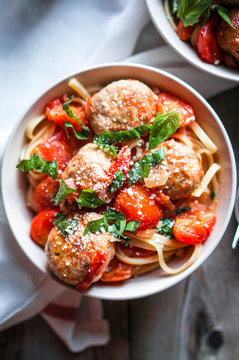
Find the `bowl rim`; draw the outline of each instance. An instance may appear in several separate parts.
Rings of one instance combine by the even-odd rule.
[[[151,66],[133,63],[126,63],[114,62],[112,63],[106,63],[98,65],[90,66],[80,70],[78,73],[70,74],[46,89],[41,95],[36,98],[17,121],[13,128],[9,137],[3,154],[1,166],[1,187],[3,203],[9,226],[16,241],[22,250],[28,258],[39,270],[50,278],[52,278],[28,253],[23,242],[19,240],[14,229],[14,222],[10,214],[10,209],[8,205],[8,198],[9,196],[4,190],[7,179],[6,172],[8,165],[7,155],[12,141],[16,131],[27,114],[43,95],[44,95],[49,91],[58,86],[63,82],[67,81],[69,78],[76,77],[90,70],[98,70],[110,67],[121,67],[125,68],[129,67],[139,69],[145,69],[151,72],[155,72],[166,77],[171,79],[184,87],[197,97],[210,112],[220,128],[226,143],[229,155],[232,174],[232,182],[231,197],[229,202],[228,209],[223,226],[222,226],[220,235],[217,239],[211,246],[208,254],[202,254],[197,261],[181,273],[177,277],[172,277],[176,280],[160,288],[148,289],[145,287],[145,292],[129,296],[125,294],[118,298],[107,296],[98,295],[93,293],[85,292],[80,294],[90,297],[108,300],[127,300],[146,297],[160,292],[167,289],[185,279],[189,275],[193,273],[213,252],[221,240],[226,230],[233,211],[236,194],[237,175],[235,158],[232,146],[228,135],[220,119],[209,103],[193,88],[182,80],[175,76],[163,70]],[[54,279],[59,283],[66,288],[69,288],[79,293],[79,291],[61,282],[57,279]]]
[[[151,0],[145,0],[146,5],[151,19],[155,27],[167,44],[181,57],[188,63],[199,70],[207,73],[218,78],[230,81],[234,83],[239,83],[239,70],[234,73],[232,68],[226,67],[228,66],[223,67],[224,73],[218,73],[218,68],[220,69],[222,65],[216,66],[203,61],[199,56],[197,60],[182,51],[181,52],[182,48],[186,49],[188,46],[187,42],[184,42],[178,38],[177,33],[173,30],[171,25],[169,22],[165,13],[163,3],[168,0],[157,0],[162,11],[159,13],[161,17],[166,19],[169,26],[175,33],[175,41],[171,41],[167,36],[165,32],[160,24],[155,18],[154,14],[153,1]],[[237,77],[235,80],[235,76]]]

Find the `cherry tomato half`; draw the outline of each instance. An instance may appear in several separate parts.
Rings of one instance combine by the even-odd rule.
[[[140,220],[140,224],[138,230],[149,228],[153,228],[158,222],[162,217],[162,211],[161,207],[157,204],[155,200],[151,198],[151,193],[144,187],[140,185],[133,185],[132,187],[121,190],[117,196],[114,203],[115,209],[123,213],[126,217],[127,221],[134,220]]]
[[[223,59],[223,52],[221,48],[219,46],[216,39],[216,29],[218,24],[217,17],[211,17],[207,22],[205,25],[203,25],[198,35],[197,46],[198,52],[202,59],[206,61],[211,64],[217,65],[221,63]]]
[[[189,39],[190,39],[192,33],[194,29],[194,26],[190,26],[184,27],[184,25],[183,25],[181,20],[180,19],[177,27],[177,31],[178,35],[181,40],[185,41]]]
[[[68,162],[72,157],[73,155],[73,151],[71,145],[64,132],[60,131],[44,142],[37,146],[34,150],[34,152],[41,156],[44,160],[49,161],[57,161],[58,163],[58,170],[63,170],[66,166]]]
[[[182,127],[188,125],[195,120],[195,116],[192,107],[184,101],[179,98],[168,93],[160,93],[158,96],[158,111],[162,113],[172,112],[174,111],[178,112],[179,118],[179,126]]]
[[[32,221],[30,230],[30,234],[32,238],[37,244],[42,246],[44,247],[47,240],[49,234],[54,225],[53,226],[53,221],[55,218],[58,211],[56,210],[50,209],[52,210],[46,210],[39,213],[34,217]]]
[[[176,220],[173,228],[173,232],[174,236],[178,241],[189,244],[194,245],[199,244],[203,242],[207,239],[211,232],[216,221],[216,217],[212,212],[208,211],[197,211],[195,212],[187,212],[183,214],[176,216]]]
[[[59,98],[57,98],[47,103],[46,110],[46,115],[49,120],[54,122],[59,125],[63,126],[63,122],[67,121],[71,122],[74,126],[75,130],[80,131],[81,131],[82,127],[77,121],[69,116],[63,108],[63,101]],[[72,111],[75,116],[82,122],[85,123],[85,111],[83,106],[82,105],[78,106],[77,107],[70,104],[69,107]]]
[[[34,191],[34,195],[36,204],[39,211],[41,211],[49,209],[58,209],[57,205],[55,205],[54,200],[59,188],[59,179],[53,180],[49,177],[47,177],[41,181],[36,187]]]

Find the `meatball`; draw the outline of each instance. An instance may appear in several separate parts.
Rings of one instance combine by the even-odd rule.
[[[104,272],[108,267],[109,263],[115,254],[115,246],[114,242],[116,239],[109,233],[91,233],[83,237],[84,230],[88,222],[102,218],[102,215],[95,213],[76,214],[73,218],[77,218],[79,222],[79,227],[77,231],[65,238],[56,227],[51,230],[45,248],[46,255],[49,263],[50,270],[61,280],[68,284],[75,285],[81,291],[85,290],[91,283],[99,280]]]
[[[89,115],[92,128],[94,132],[98,135],[102,132],[106,131],[113,132],[125,130],[148,123],[152,123],[157,111],[157,96],[150,88],[141,82],[136,80],[119,80],[111,83],[92,96],[89,101]]]
[[[234,29],[230,26],[223,20],[222,19],[220,23],[217,30],[217,40],[220,47],[225,51],[232,55],[236,60],[237,61],[239,61],[239,8],[234,8],[229,10],[228,14],[230,18],[232,25],[236,28]]]
[[[204,173],[203,172],[201,159],[199,155],[195,153],[195,151],[188,147],[172,139],[164,142],[157,146],[153,151],[163,148],[165,149],[165,159],[156,166],[151,169],[148,178],[144,178],[145,185],[150,188],[158,187],[159,189],[163,190],[165,194],[169,196],[171,200],[179,200],[188,197],[191,193],[200,183]]]
[[[108,155],[96,144],[92,143],[88,143],[80,149],[76,155],[71,159],[63,173],[62,177],[69,186],[75,188],[79,193],[83,189],[89,188],[95,191],[99,198],[106,202],[110,202],[115,194],[107,193],[107,189],[109,184],[107,180],[108,178],[108,171],[112,164],[112,157]]]

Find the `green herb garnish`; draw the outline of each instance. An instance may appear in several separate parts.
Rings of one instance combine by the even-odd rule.
[[[178,215],[182,214],[187,211],[190,211],[191,209],[192,208],[186,206],[175,210],[175,214]]]
[[[128,173],[128,182],[129,186],[131,186],[141,179],[149,177],[148,176],[152,166],[156,166],[159,162],[163,160],[165,156],[165,149],[162,148],[145,156],[142,159],[135,163]]]
[[[127,223],[124,214],[110,207],[108,207],[107,211],[103,214],[103,218],[93,221],[88,222],[84,232],[84,236],[85,236],[90,233],[101,232],[108,232],[112,234],[112,235],[120,240],[124,240],[125,242],[125,237],[122,235],[124,231],[136,231],[140,223],[140,221],[131,221]]]
[[[211,7],[212,10],[217,10],[217,11],[220,16],[228,25],[234,29],[236,29],[232,24],[230,19],[228,15],[228,11],[227,8],[224,7],[218,4],[213,4]]]
[[[58,212],[54,220],[53,219],[53,224],[58,228],[62,235],[66,237],[73,234],[78,229],[79,225],[78,220],[76,219],[68,218],[63,214],[60,212]]]
[[[102,219],[95,220],[88,222],[85,228],[84,233],[83,235],[86,236],[86,235],[91,233],[102,232],[106,231],[105,229],[105,225],[103,217]]]
[[[66,196],[76,191],[75,189],[69,188],[66,186],[65,182],[61,177],[60,181],[60,185],[57,193],[54,200],[55,204],[58,205],[64,200]]]
[[[174,220],[166,219],[162,218],[161,220],[162,224],[160,228],[156,228],[156,230],[159,234],[164,235],[170,238],[171,240],[173,237],[173,226],[175,221]]]
[[[125,175],[124,174],[122,169],[120,169],[113,174],[113,179],[107,190],[109,193],[113,193],[114,192],[123,186],[126,179]]]
[[[212,191],[210,195],[211,200],[214,200],[216,196],[216,195],[215,191]]]
[[[99,136],[95,136],[94,141],[97,143],[110,144],[119,143],[130,140],[139,138],[144,134],[145,134],[151,130],[152,125],[148,124],[143,125],[129,130],[114,132],[102,132]]]
[[[117,156],[117,147],[109,144],[111,144],[120,143],[125,141],[139,138],[144,134],[145,134],[151,130],[152,125],[148,124],[146,124],[141,126],[133,128],[134,129],[124,131],[114,132],[102,132],[99,136],[95,136],[94,138],[94,142],[98,144],[101,148],[101,149],[110,154],[114,156]]]
[[[73,124],[69,121],[65,121],[64,123],[63,121],[63,126],[66,133],[68,139],[70,139],[70,134],[69,136],[68,128],[70,128],[72,129],[75,136],[78,140],[84,140],[89,138],[89,131],[88,127],[84,126],[82,126],[82,132],[78,131],[75,130]]]
[[[123,240],[124,241],[124,245],[127,247],[130,245],[131,239],[123,235],[122,234],[120,240]]]
[[[79,198],[75,198],[76,201],[79,208],[80,209],[83,207],[85,207],[93,209],[105,204],[105,202],[97,196],[97,194],[91,189],[83,189],[80,194]]]
[[[113,145],[105,144],[101,143],[101,144],[95,141],[100,148],[106,153],[111,156],[116,157],[117,157],[118,148],[117,147]]]
[[[204,25],[210,17],[210,11],[217,11],[220,17],[229,25],[234,29],[236,28],[233,26],[229,17],[227,8],[224,7],[218,4],[212,4],[212,0],[174,0],[172,6],[171,5],[172,12],[176,17],[181,19],[184,27],[191,26],[197,23],[201,20],[201,25]]]
[[[153,124],[150,134],[149,141],[149,150],[153,149],[154,148],[169,137],[171,135],[179,128],[179,116],[177,112],[170,112],[163,114],[162,114],[158,112],[154,121]]]
[[[67,127],[72,127],[73,130],[75,135],[78,139],[88,139],[89,137],[89,128],[84,125],[83,124],[74,114],[72,110],[70,109],[69,105],[73,100],[74,96],[72,94],[69,99],[68,101],[64,102],[62,107],[65,112],[66,110],[67,115],[71,118],[75,120],[77,122],[82,125],[82,135],[80,135],[80,132],[75,131],[74,127],[69,125],[70,124],[72,123],[68,122],[64,122],[64,128],[66,132],[68,138],[69,138],[69,134],[67,130]]]
[[[208,9],[210,7],[212,0],[193,0],[195,1],[189,0],[178,0],[178,4],[177,17],[181,19],[182,22],[185,27],[194,25],[194,24],[199,22],[200,18],[204,11]]]
[[[47,173],[53,180],[57,179],[58,175],[58,170],[57,172],[58,165],[57,161],[47,161],[42,158],[38,154],[34,153],[32,157],[29,159],[25,159],[20,161],[18,165],[16,166],[20,171],[25,172],[36,170],[39,173]]]
[[[125,231],[136,231],[138,228],[140,224],[140,221],[138,220],[136,221],[129,221],[126,226]]]

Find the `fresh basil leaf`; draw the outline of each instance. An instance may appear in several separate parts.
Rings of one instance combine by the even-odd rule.
[[[97,143],[100,148],[106,153],[109,155],[114,156],[112,157],[117,157],[118,148],[116,146],[105,144],[99,144]]]
[[[108,207],[106,212],[104,212],[103,217],[103,219],[99,219],[94,221],[89,222],[86,227],[84,232],[84,236],[90,233],[101,232],[108,232],[112,234],[112,235],[120,240],[122,240],[127,241],[129,244],[130,239],[129,239],[123,235],[123,232],[127,230],[128,231],[135,231],[138,227],[140,223],[140,221],[131,221],[127,223],[124,214],[114,209],[115,208]]]
[[[55,204],[58,205],[64,200],[66,196],[76,191],[75,189],[69,188],[66,186],[65,182],[61,177],[60,181],[60,185],[57,193],[54,200]]]
[[[144,134],[145,134],[151,130],[152,125],[148,124],[144,124],[144,125],[137,127],[134,128],[130,130],[121,131],[117,132],[103,132],[98,136],[94,136],[94,141],[99,145],[111,144],[124,142],[125,141],[139,138]]]
[[[136,127],[130,130],[115,132],[102,132],[99,136],[95,136],[94,138],[94,142],[98,144],[102,150],[109,154],[115,156],[116,158],[117,154],[117,147],[109,144],[120,143],[129,140],[140,138],[143,134],[145,134],[150,131],[152,125],[148,124],[146,124],[139,127]]]
[[[209,8],[205,10],[201,16],[200,20],[201,18],[200,25],[202,26],[206,24],[209,19],[210,15],[210,8]]]
[[[129,221],[126,226],[125,231],[136,231],[138,228],[140,224],[140,221],[138,220],[134,221]]]
[[[131,186],[141,179],[149,177],[148,176],[152,166],[156,166],[159,162],[163,160],[165,156],[165,149],[161,148],[156,151],[144,156],[142,159],[135,163],[128,173],[128,182],[129,186]]]
[[[178,0],[169,0],[169,3],[170,9],[173,15],[176,15],[178,10]]]
[[[108,207],[107,211],[103,214],[104,218],[105,225],[107,226],[107,231],[111,233],[116,237],[118,237],[125,231],[126,225],[126,219],[123,213],[120,212],[114,209],[115,208]]]
[[[181,20],[183,24],[184,27],[191,26],[199,22],[200,18],[204,11],[210,7],[212,0],[178,0],[178,8],[177,15]]]
[[[224,7],[218,4],[213,4],[211,7],[212,10],[217,10],[219,15],[220,15],[223,20],[232,28],[235,30],[236,28],[232,25],[229,15],[228,17],[228,12],[227,8]]]
[[[62,235],[66,237],[73,234],[78,229],[79,225],[78,220],[76,219],[68,218],[63,214],[60,212],[58,212],[54,220],[53,219],[53,224],[59,229]]]
[[[73,124],[71,122],[67,121],[65,121],[64,123],[63,121],[63,126],[66,133],[68,139],[70,140],[70,136],[68,130],[68,128],[70,128],[72,129],[74,134],[76,138],[80,140],[84,140],[89,138],[89,128],[83,125],[82,126],[82,132],[78,131],[75,130]]]
[[[102,232],[106,231],[105,226],[104,220],[103,218],[101,219],[95,220],[88,222],[85,228],[83,235],[85,236],[90,233]]]
[[[80,124],[82,125],[82,135],[81,139],[88,139],[89,137],[89,128],[84,125],[83,124],[74,114],[72,110],[70,109],[69,105],[73,100],[74,96],[72,94],[69,99],[68,101],[64,102],[62,107],[63,109],[68,115],[70,117],[76,121]],[[68,136],[70,136],[69,135],[65,127],[64,125],[64,127],[66,132]],[[74,131],[74,133],[75,135],[79,133]],[[78,138],[79,135],[75,136]],[[67,127],[69,127],[68,125]]]
[[[158,112],[155,119],[153,123],[152,129],[150,133],[149,144],[149,150],[153,149],[154,148],[169,137],[171,135],[179,128],[179,117],[177,112],[170,112],[163,114],[162,114]]]
[[[182,208],[180,208],[175,210],[175,214],[177,215],[182,214],[187,211],[190,211],[191,209],[192,208],[186,206]]]
[[[130,245],[131,239],[123,235],[121,235],[121,239],[119,239],[124,241],[124,245],[127,247]]]
[[[211,200],[214,200],[216,196],[216,195],[215,191],[212,191],[210,195]]]
[[[113,174],[113,179],[107,190],[109,193],[113,193],[114,192],[123,186],[126,179],[125,175],[124,174],[122,169],[121,169],[117,171]]]
[[[53,180],[57,179],[58,175],[58,171],[57,170],[58,166],[57,161],[47,161],[42,158],[38,154],[34,153],[32,157],[29,159],[25,159],[20,161],[18,165],[16,166],[20,171],[25,172],[36,170],[39,173],[47,173]]]
[[[83,189],[80,194],[79,198],[75,198],[79,208],[80,209],[83,207],[85,207],[93,209],[105,204],[105,202],[99,198],[95,192],[91,189]]]
[[[161,220],[162,224],[160,228],[156,228],[156,230],[159,234],[164,235],[170,238],[173,238],[173,226],[175,221],[173,220],[168,219],[164,219],[162,218]]]

